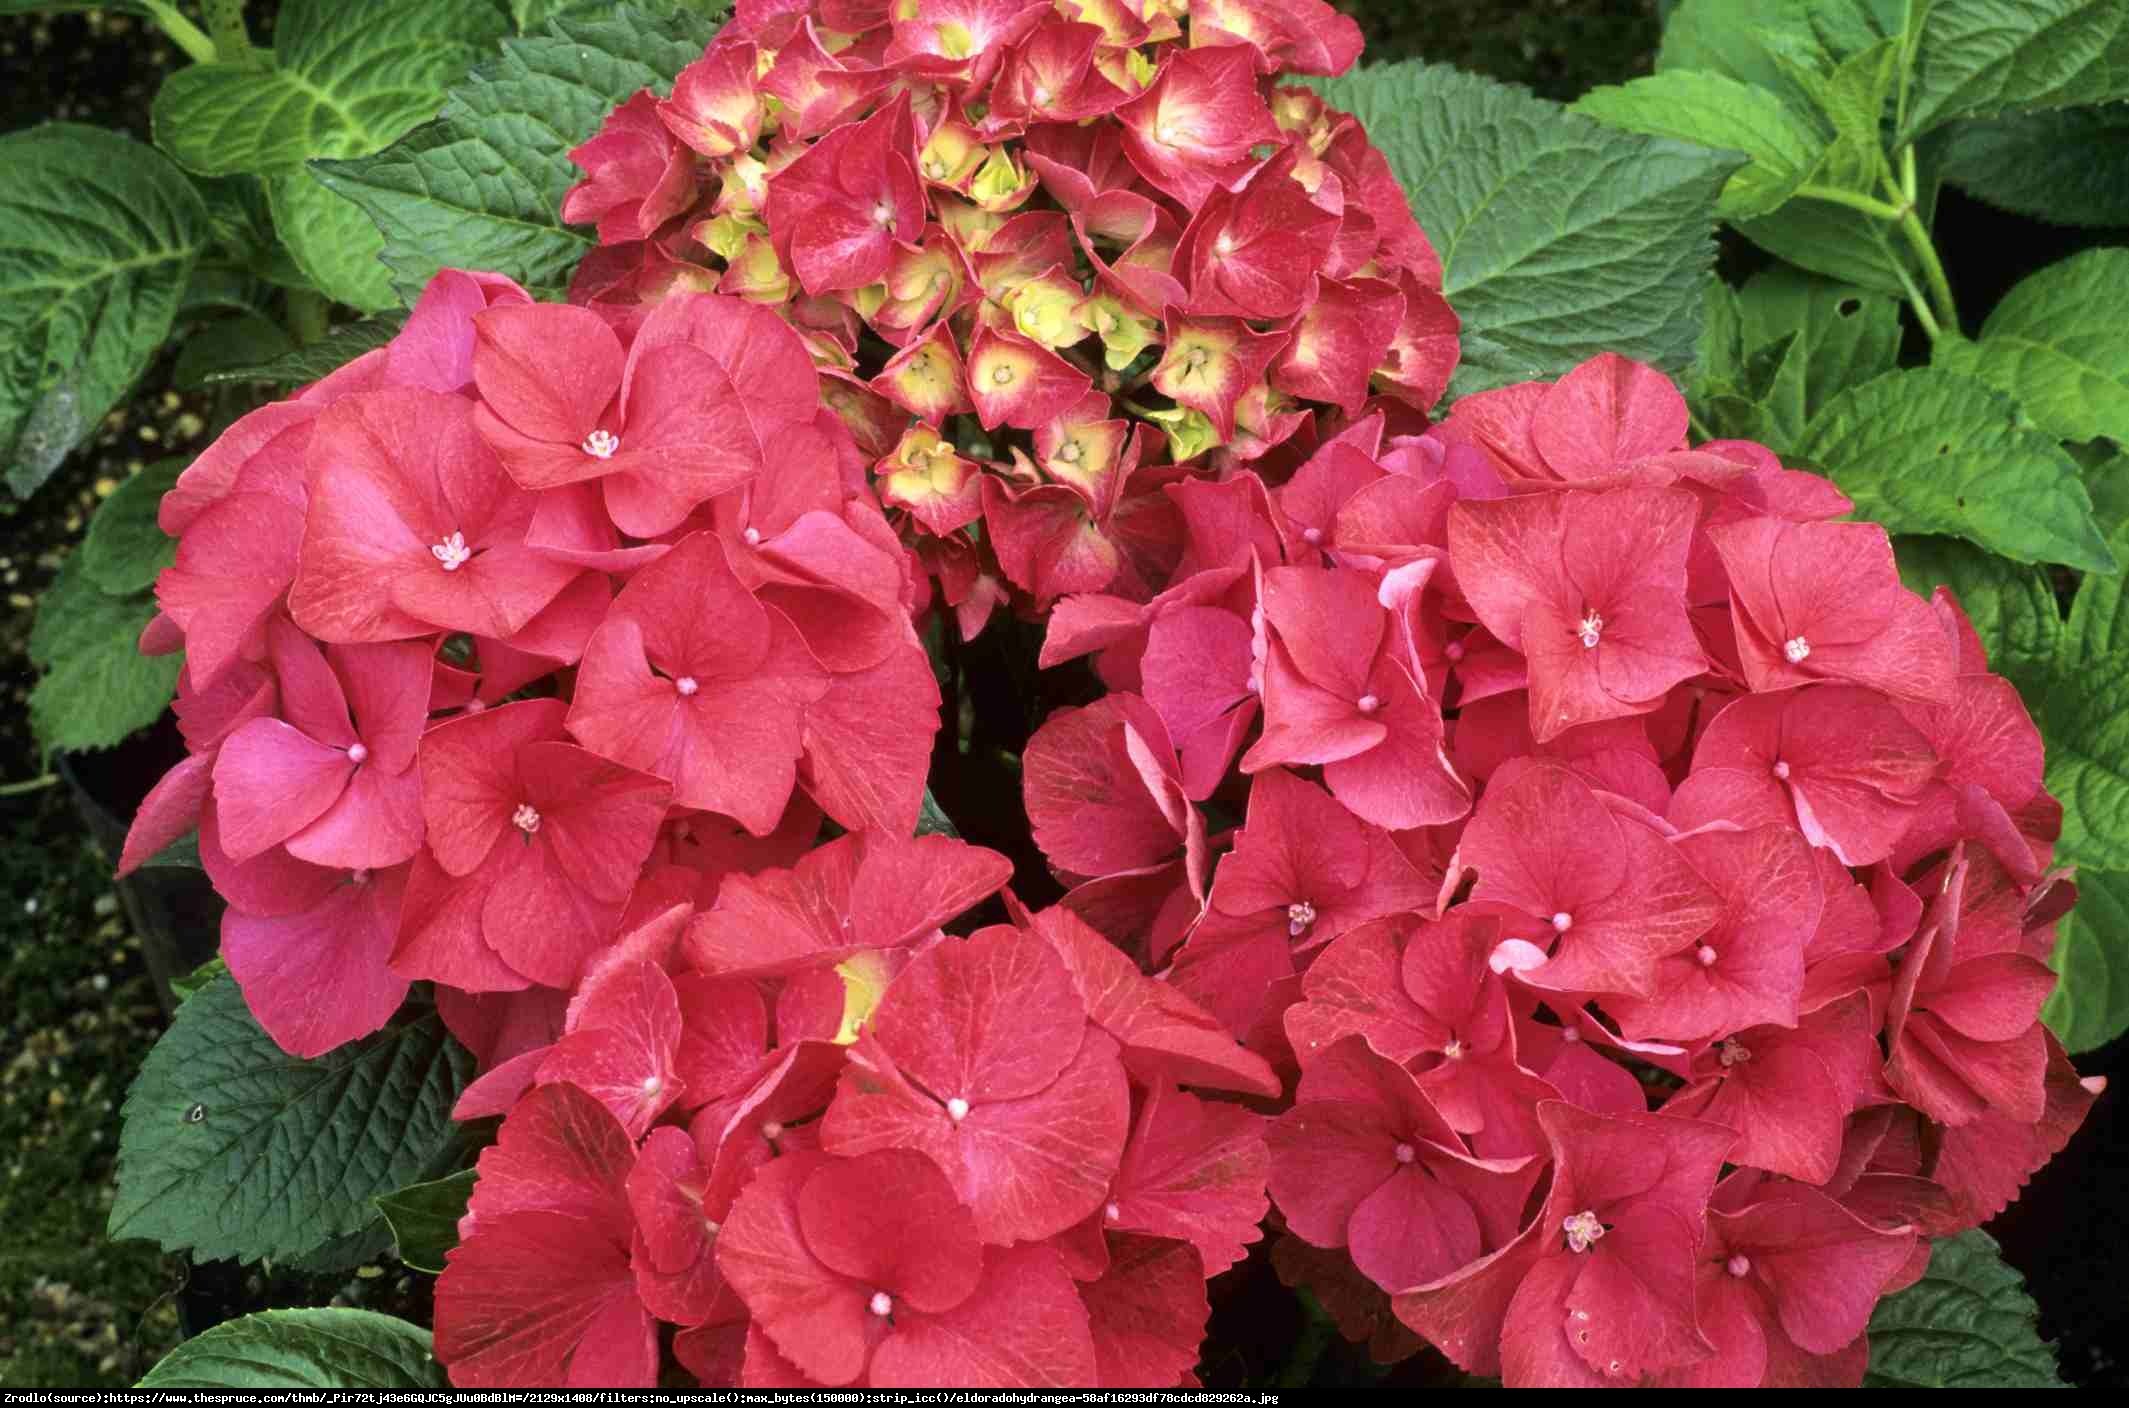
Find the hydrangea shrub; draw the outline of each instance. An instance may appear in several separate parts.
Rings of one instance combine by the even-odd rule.
[[[474,1060],[451,1113],[495,1126],[436,1286],[434,1351],[454,1386],[1182,1386],[1197,1384],[1214,1279],[1256,1247],[1384,1363],[1430,1346],[1512,1386],[1855,1386],[1874,1308],[1925,1273],[1933,1242],[1980,1226],[2073,1136],[2097,1094],[2041,1020],[2057,928],[2076,898],[2040,732],[1951,589],[1914,593],[1854,496],[1754,439],[1707,436],[1665,371],[1614,353],[1440,405],[1459,358],[1443,264],[1363,124],[1287,78],[1349,69],[1359,31],[1320,0],[759,0],[672,81],[623,101],[581,147],[561,218],[597,231],[562,303],[497,273],[439,272],[391,341],[230,427],[161,501],[176,548],[141,648],[185,655],[176,704],[189,752],[142,806],[122,869],[190,833],[227,907],[222,954],[256,1021],[291,1057],[316,1058],[381,1029],[416,992]],[[1041,720],[1019,761],[1025,817],[1062,898],[1024,905],[1008,858],[938,827],[924,786],[935,748],[956,746],[926,643],[1006,627],[1039,629],[1041,668],[1083,670],[1099,691]]]

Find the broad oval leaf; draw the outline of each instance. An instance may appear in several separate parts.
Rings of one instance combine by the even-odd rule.
[[[380,1196],[374,1201],[390,1226],[400,1260],[409,1267],[432,1274],[442,1274],[446,1253],[459,1244],[458,1225],[466,1211],[476,1178],[475,1169],[465,1169],[443,1178],[411,1185]]]
[[[28,702],[34,736],[47,753],[108,749],[161,716],[173,696],[183,656],[144,657],[138,650],[138,637],[157,611],[153,599],[144,592],[118,596],[101,590],[86,568],[87,550],[70,555],[54,582],[42,594],[27,647],[32,663],[42,672]]]
[[[2038,1312],[2017,1271],[2003,1262],[1999,1246],[1988,1234],[1977,1229],[1935,1241],[1927,1271],[1917,1283],[1879,1302],[1869,1324],[1870,1360],[1865,1387],[1940,1388],[1945,1387],[2060,1388],[2053,1347],[2038,1337]]]
[[[7,466],[7,484],[20,497],[35,490],[127,391],[170,331],[197,257],[209,238],[206,207],[190,182],[159,153],[114,131],[56,122],[0,138],[0,228],[8,232],[0,245],[0,458]]]
[[[2093,104],[2129,97],[2129,7],[2116,0],[1933,0],[1913,8],[1922,25],[1914,46],[1915,64],[1901,140],[1908,140],[1950,119]]]
[[[1691,70],[1676,70],[1596,89],[1575,102],[1571,110],[1623,130],[1673,138],[1707,148],[1742,152],[1751,162],[1733,175],[1723,189],[1717,212],[1729,219],[1768,214],[1783,205],[1810,177],[1826,146],[1826,139],[1794,114],[1776,95],[1723,75]]]
[[[1700,327],[1703,280],[1713,260],[1712,224],[1718,193],[1743,160],[1738,155],[1612,129],[1522,91],[1444,67],[1402,63],[1366,67],[1340,78],[1312,81],[1327,103],[1358,115],[1404,185],[1416,216],[1444,262],[1446,295],[1463,322],[1462,360],[1450,389],[1457,396],[1523,380],[1557,376],[1607,349],[1676,372],[1692,361]]]
[[[562,225],[559,212],[563,194],[582,175],[566,154],[596,131],[607,112],[644,87],[666,92],[676,72],[699,56],[717,29],[713,18],[703,13],[656,15],[622,4],[594,17],[564,14],[550,21],[551,33],[504,41],[501,53],[452,90],[440,119],[415,128],[392,147],[358,159],[317,162],[311,169],[326,186],[364,208],[383,235],[383,258],[403,292],[414,292],[440,267],[473,268],[505,273],[541,293],[560,294],[577,262],[594,245],[591,232]]]
[[[1977,341],[1949,338],[1938,340],[1932,357],[1937,365],[1988,383],[2012,398],[2043,429],[2062,440],[2083,442],[2104,437],[2129,443],[2129,249],[2099,247],[2041,269],[2014,286],[1990,314]]]
[[[1890,372],[1840,394],[1812,422],[1797,449],[1798,456],[1824,469],[1855,502],[1858,517],[1883,523],[1890,531],[1956,535],[2018,561],[2058,563],[2098,572],[2116,572],[2116,561],[2099,529],[2076,464],[2051,437],[2020,423],[2015,405],[1982,382],[1935,368],[1919,368]]]
[[[2129,152],[2129,104],[2114,104],[1957,123],[1949,129],[1945,160],[1945,177],[1978,199],[2014,212],[2057,225],[2104,227],[2129,225],[2129,159],[2093,160],[2093,153]]]
[[[161,498],[173,485],[190,460],[181,456],[154,462],[122,483],[93,514],[80,551],[83,571],[102,591],[120,596],[147,589],[174,558],[175,542],[162,532],[157,519]]]
[[[222,1323],[172,1349],[136,1386],[143,1389],[447,1389],[449,1381],[433,1354],[429,1331],[394,1317],[351,1307],[264,1311]]]
[[[1992,670],[2004,674],[2053,657],[2065,634],[2062,616],[2044,569],[1999,557],[1962,540],[1947,537],[1902,535],[1893,540],[1899,572],[1908,587],[1926,598],[1940,585],[1951,588],[1985,647]]]
[[[171,1026],[149,1054],[124,1104],[116,1196],[109,1219],[112,1236],[155,1239],[170,1251],[189,1247],[196,1258],[292,1259],[365,1227],[378,1216],[373,1200],[444,1168],[455,1137],[449,1109],[471,1076],[472,1058],[447,1036],[434,1012],[407,1019],[311,1062],[289,1057],[258,1027],[233,979],[216,977],[181,1006]]]

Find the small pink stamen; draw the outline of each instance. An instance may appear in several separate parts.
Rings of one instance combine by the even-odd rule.
[[[1726,1068],[1752,1060],[1752,1053],[1736,1038],[1726,1038],[1718,1049],[1718,1056],[1721,1064]]]
[[[586,455],[603,461],[611,459],[618,450],[620,442],[616,435],[606,429],[597,429],[590,433],[582,443],[580,448]]]
[[[890,1315],[893,1309],[893,1300],[886,1292],[875,1292],[869,1302],[869,1308],[874,1315],[884,1318]]]
[[[1298,937],[1305,933],[1317,917],[1317,912],[1312,903],[1305,900],[1288,905],[1289,933],[1290,937]]]
[[[349,883],[359,886],[369,883],[371,876],[371,871],[364,868],[352,871],[349,875]]]
[[[1802,663],[1811,654],[1811,645],[1807,638],[1800,635],[1785,642],[1783,647],[1785,658],[1793,665]]]
[[[347,755],[350,762],[358,765],[366,761],[369,756],[369,751],[364,744],[358,741],[350,746],[347,750]]]
[[[1357,710],[1365,715],[1374,713],[1381,708],[1382,701],[1375,694],[1365,694],[1356,703]]]
[[[471,559],[472,554],[461,531],[454,531],[438,543],[431,546],[430,550],[444,571],[456,571]]]
[[[968,1115],[971,1107],[966,1099],[959,1097],[952,1097],[946,1103],[946,1110],[951,1120],[958,1123]]]
[[[750,526],[742,532],[742,539],[750,546],[758,545],[762,536],[758,528]]]
[[[1580,1253],[1587,1252],[1593,1244],[1605,1235],[1606,1230],[1593,1210],[1586,1210],[1563,1219],[1563,1226],[1569,1251]]]
[[[1717,950],[1711,946],[1703,945],[1696,950],[1695,959],[1702,967],[1712,967],[1716,962],[1719,956]]]
[[[1232,254],[1235,248],[1235,240],[1231,234],[1223,232],[1215,241],[1214,246],[1216,253],[1221,256],[1226,256]]]
[[[1105,1219],[1111,1222],[1120,1221],[1121,1217],[1120,1205],[1113,1201],[1106,1204],[1104,1211]]]
[[[1452,641],[1445,646],[1444,653],[1447,659],[1453,663],[1459,662],[1466,656],[1466,648],[1461,641]]]
[[[1771,770],[1777,779],[1786,781],[1791,775],[1790,765],[1785,761],[1776,761]]]
[[[1604,625],[1604,621],[1600,614],[1591,609],[1581,620],[1576,627],[1576,634],[1582,646],[1586,649],[1595,648],[1599,643]]]
[[[675,679],[674,683],[677,692],[684,697],[691,697],[699,691],[699,682],[693,676],[682,676]]]
[[[1304,528],[1301,535],[1304,541],[1312,546],[1319,545],[1322,539],[1322,532],[1318,527],[1311,526]]]
[[[1465,1052],[1465,1047],[1459,1039],[1451,1038],[1442,1049],[1442,1054],[1446,1060],[1457,1061],[1463,1059]]]
[[[512,814],[512,824],[530,836],[540,828],[542,818],[540,814],[530,803],[520,803]]]
[[[773,1142],[780,1138],[784,1132],[784,1125],[778,1121],[771,1120],[763,1123],[761,1127],[761,1134],[766,1141]]]
[[[644,1079],[641,1087],[644,1094],[655,1095],[662,1089],[662,1081],[660,1077],[653,1075]]]
[[[1554,914],[1549,921],[1556,932],[1563,933],[1571,929],[1573,922],[1572,916],[1563,910]]]
[[[1416,1149],[1410,1143],[1400,1142],[1394,1147],[1393,1154],[1395,1161],[1402,1165],[1408,1165],[1414,1162],[1416,1158]]]
[[[1731,1277],[1742,1278],[1750,1272],[1751,1266],[1750,1259],[1742,1254],[1737,1254],[1730,1257],[1726,1263],[1726,1270]]]

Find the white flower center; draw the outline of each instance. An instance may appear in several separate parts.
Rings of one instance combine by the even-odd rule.
[[[1785,761],[1776,761],[1771,770],[1777,779],[1786,781],[1791,775],[1790,765]]]
[[[1711,946],[1702,945],[1696,950],[1695,957],[1697,962],[1704,967],[1711,967],[1716,963],[1719,956],[1718,951]]]
[[[1288,905],[1289,937],[1298,937],[1305,933],[1317,917],[1317,912],[1312,904],[1306,900]]]
[[[1381,708],[1381,700],[1375,694],[1365,694],[1355,703],[1360,713],[1367,714],[1372,714]]]
[[[1228,233],[1222,233],[1215,241],[1214,247],[1217,254],[1223,256],[1230,255],[1235,247],[1235,241],[1232,235]]]
[[[1801,664],[1811,654],[1811,646],[1807,638],[1800,635],[1785,642],[1783,649],[1786,660],[1792,664]]]
[[[964,1119],[970,1112],[969,1102],[963,1097],[952,1097],[946,1103],[946,1109],[950,1119],[957,1123]]]
[[[528,835],[536,832],[540,827],[542,818],[539,812],[529,803],[520,803],[512,814],[511,823]]]
[[[1750,1061],[1753,1055],[1736,1037],[1724,1039],[1717,1054],[1721,1063],[1725,1068]]]
[[[1599,643],[1604,624],[1603,617],[1592,609],[1581,619],[1576,628],[1576,634],[1584,649],[1594,649]]]
[[[1726,1270],[1731,1277],[1741,1278],[1745,1276],[1751,1271],[1751,1260],[1742,1254],[1734,1254],[1726,1261]]]
[[[884,200],[874,206],[872,213],[872,220],[878,227],[891,231],[895,228],[896,216],[893,206]]]
[[[690,697],[698,693],[699,683],[693,676],[681,676],[674,680],[676,690],[682,697]]]
[[[1605,1230],[1594,1211],[1583,1211],[1564,1219],[1563,1226],[1569,1250],[1578,1253],[1587,1252],[1593,1244],[1605,1235]]]
[[[763,1122],[761,1129],[762,1137],[767,1141],[773,1142],[781,1137],[784,1132],[784,1127],[782,1122],[772,1120]]]
[[[665,1088],[665,1082],[654,1076],[644,1076],[643,1081],[643,1094],[648,1095],[655,1095]]]
[[[750,525],[742,533],[743,540],[751,547],[759,544],[762,536],[760,530]]]
[[[462,531],[454,531],[442,540],[430,547],[430,551],[445,571],[456,571],[471,559],[472,553],[466,543]]]
[[[875,1292],[870,1299],[869,1308],[874,1315],[884,1318],[890,1315],[893,1309],[893,1300],[886,1292]]]
[[[358,741],[350,746],[347,750],[347,755],[350,762],[358,765],[366,761],[369,755],[369,751],[365,745]]]
[[[1461,1060],[1465,1055],[1465,1048],[1460,1039],[1451,1038],[1442,1049],[1442,1055],[1447,1059],[1453,1061]]]
[[[1573,922],[1572,916],[1568,912],[1562,911],[1554,914],[1549,921],[1557,933],[1564,933],[1571,929]]]
[[[1318,527],[1311,526],[1304,528],[1301,535],[1304,541],[1312,546],[1319,545],[1322,539],[1322,532]]]
[[[1121,1217],[1120,1205],[1113,1201],[1106,1204],[1104,1211],[1105,1219],[1111,1222],[1120,1221]]]
[[[610,459],[618,451],[620,442],[617,436],[605,429],[596,429],[582,442],[581,449],[586,455],[602,460]]]
[[[1053,99],[1054,95],[1051,89],[1045,85],[1037,84],[1033,90],[1033,98],[1036,105],[1041,106],[1047,106]]]
[[[349,883],[358,886],[366,884],[371,880],[371,871],[365,867],[350,872],[348,879]]]
[[[1393,1155],[1396,1161],[1403,1166],[1413,1163],[1416,1158],[1416,1149],[1410,1143],[1400,1142],[1394,1146]]]
[[[1000,366],[995,368],[991,376],[992,382],[996,385],[1003,386],[1009,384],[1013,379],[1013,372],[1009,367]]]

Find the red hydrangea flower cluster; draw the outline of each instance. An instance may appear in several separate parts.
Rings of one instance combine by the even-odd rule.
[[[1180,491],[1179,567],[1150,600],[1072,595],[1051,614],[1044,662],[1091,654],[1112,694],[1049,720],[1027,747],[1025,794],[1037,841],[1070,890],[1064,903],[1230,1026],[1289,1080],[1292,1102],[1272,1127],[1270,1189],[1287,1232],[1274,1261],[1387,1359],[1431,1341],[1467,1369],[1521,1385],[1855,1385],[1866,1364],[1865,1324],[1879,1296],[1920,1276],[1928,1242],[1992,1217],[2075,1130],[2094,1096],[2037,1018],[2053,979],[2044,961],[2074,889],[2049,863],[2061,810],[2043,789],[2040,735],[1948,592],[1926,602],[1901,585],[1883,529],[1838,519],[1853,507],[1831,484],[1740,441],[1688,446],[1685,400],[1653,369],[1604,355],[1560,379],[1468,396],[1424,436],[1396,437],[1370,417],[1328,441],[1282,484],[1246,471]]]
[[[1355,120],[1272,75],[1342,73],[1360,52],[1358,26],[1318,0],[753,0],[663,98],[642,91],[571,155],[588,174],[564,202],[565,219],[596,226],[602,247],[580,267],[572,297],[635,319],[674,289],[714,289],[785,312],[822,369],[823,387],[877,472],[881,500],[970,638],[1003,600],[1040,610],[1067,593],[1106,591],[1143,598],[1171,571],[1176,509],[1164,490],[1192,474],[1271,457],[1291,466],[1326,430],[1386,395],[1411,419],[1438,400],[1456,363],[1458,321],[1440,294],[1441,268],[1386,163]]]

